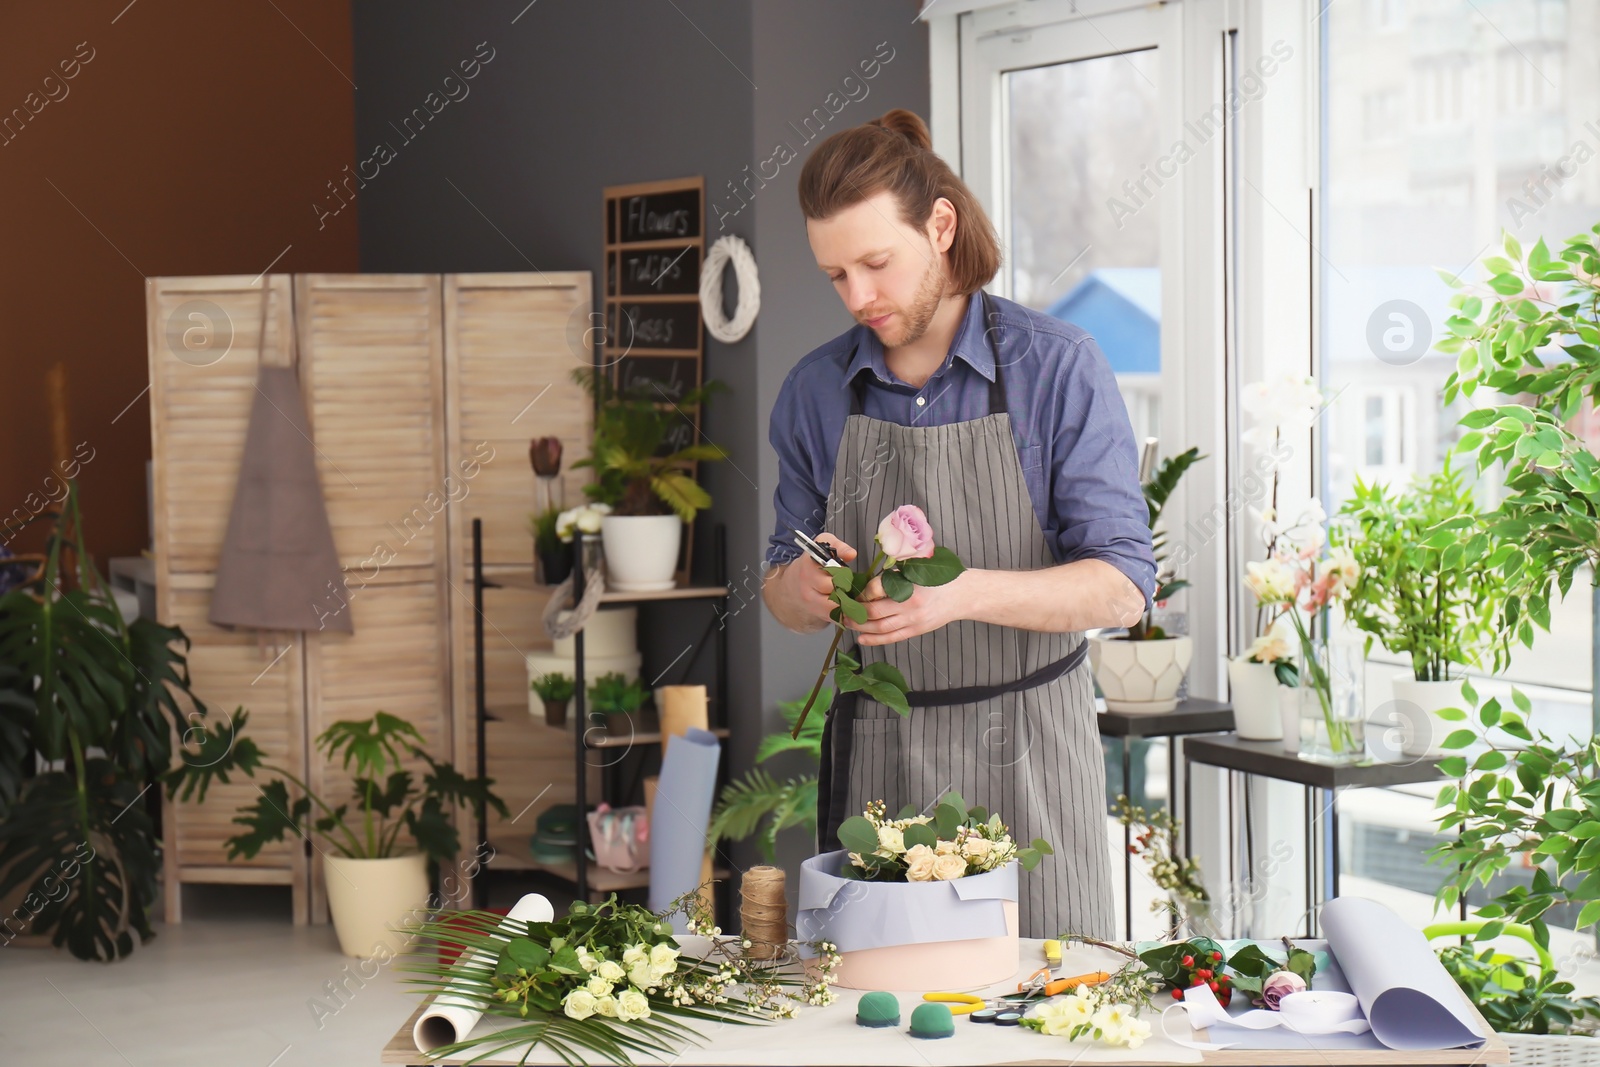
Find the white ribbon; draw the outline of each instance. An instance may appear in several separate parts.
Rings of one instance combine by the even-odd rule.
[[[1257,1030],[1280,1027],[1305,1035],[1341,1033],[1356,1034],[1367,1032],[1370,1028],[1355,995],[1343,992],[1318,990],[1308,990],[1287,994],[1279,1001],[1279,1010],[1253,1009],[1237,1015],[1228,1015],[1209,986],[1202,984],[1185,989],[1183,1003],[1170,1005],[1162,1012],[1162,1032],[1177,1044],[1200,1050],[1217,1050],[1231,1047],[1239,1042],[1200,1042],[1174,1034],[1168,1028],[1168,1016],[1175,1011],[1186,1014],[1189,1026],[1196,1031],[1217,1026],[1228,1026]]]

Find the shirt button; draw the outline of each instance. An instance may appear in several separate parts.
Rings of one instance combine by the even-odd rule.
[[[925,406],[925,398],[922,396],[918,396],[916,399],[916,405],[920,407]]]

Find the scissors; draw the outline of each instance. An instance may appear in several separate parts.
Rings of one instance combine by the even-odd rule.
[[[986,1007],[1007,1007],[999,997],[986,999],[975,994],[939,991],[924,993],[923,1000],[931,1002],[940,1002],[949,1004],[952,1015],[960,1015],[969,1014]]]
[[[830,550],[800,530],[794,530],[795,540],[798,545],[814,562],[823,567],[841,567],[845,565],[837,560]]]
[[[1049,998],[1071,990],[1080,985],[1095,985],[1109,980],[1112,975],[1103,971],[1096,971],[1076,976],[1052,979],[1050,967],[1046,966],[1035,972],[1024,983],[1019,983],[1017,994],[1006,995],[1002,999],[1009,1001],[1028,1001],[1035,998]]]

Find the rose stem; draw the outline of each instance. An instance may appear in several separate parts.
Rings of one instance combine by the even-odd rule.
[[[806,704],[801,713],[791,734],[791,739],[796,739],[817,696],[844,631],[842,625],[836,625],[834,636],[824,659],[821,671]]]

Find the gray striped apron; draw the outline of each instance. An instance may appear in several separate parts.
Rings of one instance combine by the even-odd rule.
[[[1001,816],[1020,844],[1044,837],[1056,851],[1019,878],[1020,936],[1045,939],[1069,932],[1107,938],[1117,936],[1105,809],[1105,775],[1089,670],[1082,667],[1086,646],[1083,633],[1046,633],[962,620],[904,641],[850,650],[861,663],[887,660],[903,672],[912,690],[909,718],[859,693],[837,694],[825,724],[818,796],[818,851],[835,849],[841,821],[881,798],[892,816],[907,804],[926,811],[949,789]],[[898,505],[917,504],[927,513],[937,541],[951,548],[969,567],[1013,571],[1052,567],[1055,561],[1031,501],[1006,407],[998,349],[987,417],[943,426],[904,426],[862,415],[864,373],[852,383],[852,407],[841,437],[829,498],[837,511],[828,528],[870,560],[878,522]],[[1000,329],[987,295],[982,293],[991,332]]]

